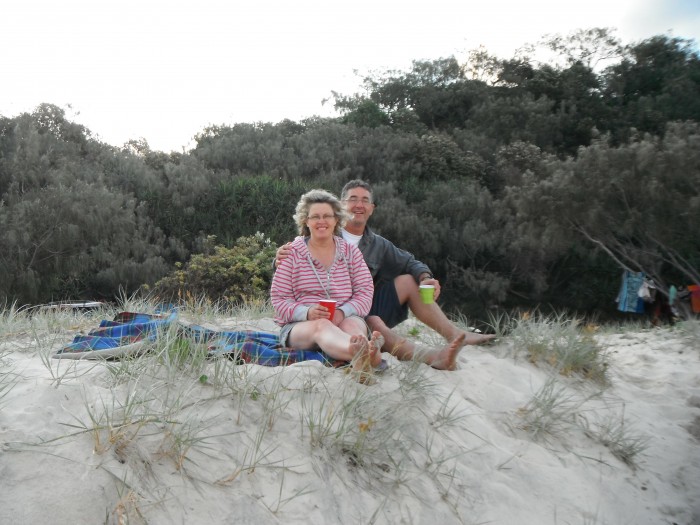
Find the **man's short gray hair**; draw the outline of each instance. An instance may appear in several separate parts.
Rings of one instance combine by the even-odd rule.
[[[349,191],[356,188],[362,188],[366,190],[370,193],[370,200],[373,200],[373,192],[372,188],[370,184],[360,179],[355,179],[346,183],[342,189],[341,194],[341,199],[345,200]]]

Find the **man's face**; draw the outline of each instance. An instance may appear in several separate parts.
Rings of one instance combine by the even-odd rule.
[[[358,187],[348,191],[343,202],[346,210],[352,216],[349,222],[356,226],[365,226],[367,222],[374,210],[374,206],[370,192],[363,188]]]

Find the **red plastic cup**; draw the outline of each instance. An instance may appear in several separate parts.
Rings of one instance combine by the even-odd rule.
[[[330,316],[330,320],[332,321],[333,319],[337,301],[335,300],[323,300],[319,301],[320,305],[325,307],[329,310]]]

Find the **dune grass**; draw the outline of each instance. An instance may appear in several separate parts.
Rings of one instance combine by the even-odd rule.
[[[264,470],[287,471],[285,453],[272,434],[278,419],[297,412],[299,434],[294,440],[319,452],[315,460],[331,456],[344,458],[343,462],[333,462],[334,468],[354,470],[368,490],[378,486],[402,487],[409,493],[415,492],[425,476],[440,484],[440,491],[446,501],[459,498],[454,492],[455,467],[446,445],[436,445],[462,422],[448,398],[443,398],[424,373],[424,365],[409,362],[399,373],[399,388],[392,396],[357,383],[350,375],[331,369],[308,375],[301,383],[278,370],[250,365],[237,365],[235,358],[206,359],[206,347],[172,331],[160,335],[156,344],[144,355],[108,364],[103,376],[107,399],[85,400],[84,414],[75,416],[72,429],[91,435],[95,452],[106,456],[109,452],[128,463],[129,451],[136,449],[152,463],[163,457],[190,479],[220,485],[236,483],[242,474]],[[230,466],[209,479],[197,468],[198,456],[219,451],[226,439],[235,437],[237,451],[226,457]],[[291,500],[315,490],[311,487],[283,493],[284,473],[277,499],[264,504],[277,513]],[[222,425],[213,408],[223,402],[231,408],[232,424]],[[208,312],[201,308],[197,313],[199,323],[214,323],[220,311]],[[132,499],[122,500],[114,508],[134,506]],[[422,458],[408,447],[421,442]],[[256,432],[237,435],[242,427],[254,427]],[[251,314],[250,309],[237,312],[240,318]],[[430,436],[421,435],[424,428],[434,428]],[[424,406],[426,399],[434,401],[435,409]]]
[[[608,448],[613,455],[634,469],[648,444],[647,438],[636,432],[626,419],[623,412],[616,411],[611,407],[615,404],[607,401],[605,391],[611,386],[608,371],[608,358],[606,350],[596,339],[595,335],[601,331],[599,326],[584,323],[582,319],[562,313],[548,315],[527,312],[517,315],[502,315],[492,318],[492,326],[496,334],[509,340],[512,355],[517,358],[523,356],[534,365],[544,368],[548,375],[546,380],[525,405],[518,409],[513,426],[526,432],[531,439],[549,444],[563,440],[566,435],[581,433]]]
[[[610,450],[613,455],[626,464],[633,468],[637,466],[640,458],[649,445],[649,438],[635,430],[634,426],[630,424],[622,410],[618,413],[606,413],[598,416],[591,422],[587,419],[581,420],[581,426],[590,437]]]
[[[464,483],[459,473],[471,449],[454,446],[468,435],[481,444],[489,444],[468,427],[468,412],[460,408],[454,391],[445,389],[423,363],[405,361],[389,372],[396,380],[395,390],[358,384],[349,373],[321,366],[265,367],[237,363],[237,355],[209,357],[205,346],[172,327],[162,332],[144,354],[105,362],[51,360],[51,352],[71,338],[72,330],[94,326],[98,316],[108,317],[120,310],[154,312],[158,305],[126,297],[117,308],[100,311],[88,317],[58,313],[30,317],[14,311],[0,314],[0,333],[15,334],[20,331],[30,336],[57,389],[89,376],[90,380],[81,383],[83,405],[63,420],[65,430],[44,443],[85,438],[105,469],[112,473],[112,461],[122,465],[123,473],[115,483],[119,488],[108,514],[146,523],[149,510],[161,497],[153,487],[163,482],[173,470],[193,486],[224,486],[247,483],[248,476],[257,474],[278,483],[275,498],[260,501],[275,516],[297,498],[325,490],[329,479],[348,484],[346,490],[361,490],[373,496],[392,493],[392,500],[378,501],[365,520],[404,512],[394,503],[406,497],[419,501],[428,486],[435,488],[460,524],[471,520],[464,513]],[[538,316],[501,318],[495,332],[508,340],[513,353],[552,372],[550,378],[517,413],[517,425],[532,440],[550,442],[573,432],[581,432],[607,447],[620,460],[633,466],[646,444],[626,420],[612,413],[594,420],[589,404],[600,397],[607,380],[605,352],[574,318]],[[244,322],[271,314],[268,304],[243,305],[236,308],[200,301],[180,307],[180,315],[196,323],[216,323],[223,315]],[[298,468],[309,468],[319,475],[315,481],[299,486],[290,482]],[[421,338],[443,344],[438,334],[419,326]],[[596,386],[586,394],[574,380],[583,379]],[[0,374],[0,400],[11,384]],[[283,420],[294,431],[279,435],[278,423]],[[461,323],[468,330],[466,318]]]
[[[409,363],[398,372],[399,389],[389,395],[357,383],[350,375],[337,370],[320,368],[297,381],[287,370],[236,364],[236,356],[207,358],[205,346],[171,329],[162,332],[145,354],[108,362],[90,361],[51,360],[51,352],[70,339],[65,331],[91,320],[78,318],[51,321],[47,318],[21,326],[33,332],[34,343],[57,389],[91,373],[91,385],[82,387],[83,406],[63,422],[66,432],[46,442],[89,438],[93,451],[107,465],[113,460],[127,467],[110,514],[144,522],[147,508],[158,499],[141,486],[141,479],[165,476],[156,465],[164,461],[194,484],[227,485],[240,482],[242,473],[280,472],[276,499],[262,502],[271,512],[280,513],[289,502],[320,489],[318,485],[284,488],[290,473],[287,447],[282,447],[274,431],[279,418],[296,417],[298,434],[287,438],[318,452],[310,460],[324,464],[330,456],[345,459],[332,461],[333,469],[352,469],[366,491],[385,486],[416,495],[425,481],[438,485],[440,494],[457,509],[454,455],[443,441],[463,423],[448,395],[444,397],[424,372],[424,365]],[[215,322],[223,314],[241,319],[256,318],[268,312],[266,305],[221,310],[219,306],[198,303],[193,310],[182,308],[181,314],[200,322]],[[126,300],[119,310],[154,312],[154,305]],[[223,467],[208,473],[203,458],[217,457]],[[13,332],[25,321],[13,316]],[[106,318],[113,313],[107,310],[101,314]],[[419,442],[418,451],[409,452]]]
[[[507,337],[511,342],[514,355],[525,354],[530,362],[539,366],[547,366],[563,376],[576,376],[603,384],[607,383],[607,358],[605,350],[595,339],[591,331],[580,318],[571,317],[564,313],[546,315],[536,312],[528,312],[515,316],[502,315],[492,319],[491,324],[497,334],[502,337]]]
[[[5,350],[0,347],[0,408],[2,408],[4,399],[18,383],[20,379],[19,375],[15,372],[12,363],[7,358],[9,351]]]
[[[585,402],[572,393],[554,377],[550,377],[525,406],[519,410],[519,415],[522,421],[520,427],[527,432],[535,440],[548,441],[550,437],[559,437],[575,425],[577,414]]]

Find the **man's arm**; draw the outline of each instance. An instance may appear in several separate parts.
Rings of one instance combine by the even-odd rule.
[[[434,278],[430,269],[425,263],[416,259],[413,254],[405,250],[399,248],[387,239],[379,235],[373,234],[370,242],[366,245],[362,251],[366,261],[370,269],[375,269],[377,281],[390,281],[403,274],[411,274],[418,284],[422,280]]]
[[[418,282],[419,284],[424,283],[424,281],[432,280],[433,278],[432,274],[429,272],[424,272],[420,274],[418,278]]]
[[[275,271],[282,261],[289,257],[291,253],[291,248],[292,242],[288,242],[282,245],[277,249],[275,257],[273,261],[273,271]]]
[[[393,281],[398,275],[410,274],[418,284],[434,285],[435,289],[435,300],[439,297],[441,289],[439,281],[435,279],[429,267],[424,263],[416,259],[412,253],[396,247],[391,241],[369,231],[368,242],[359,244],[363,255],[377,283]]]

